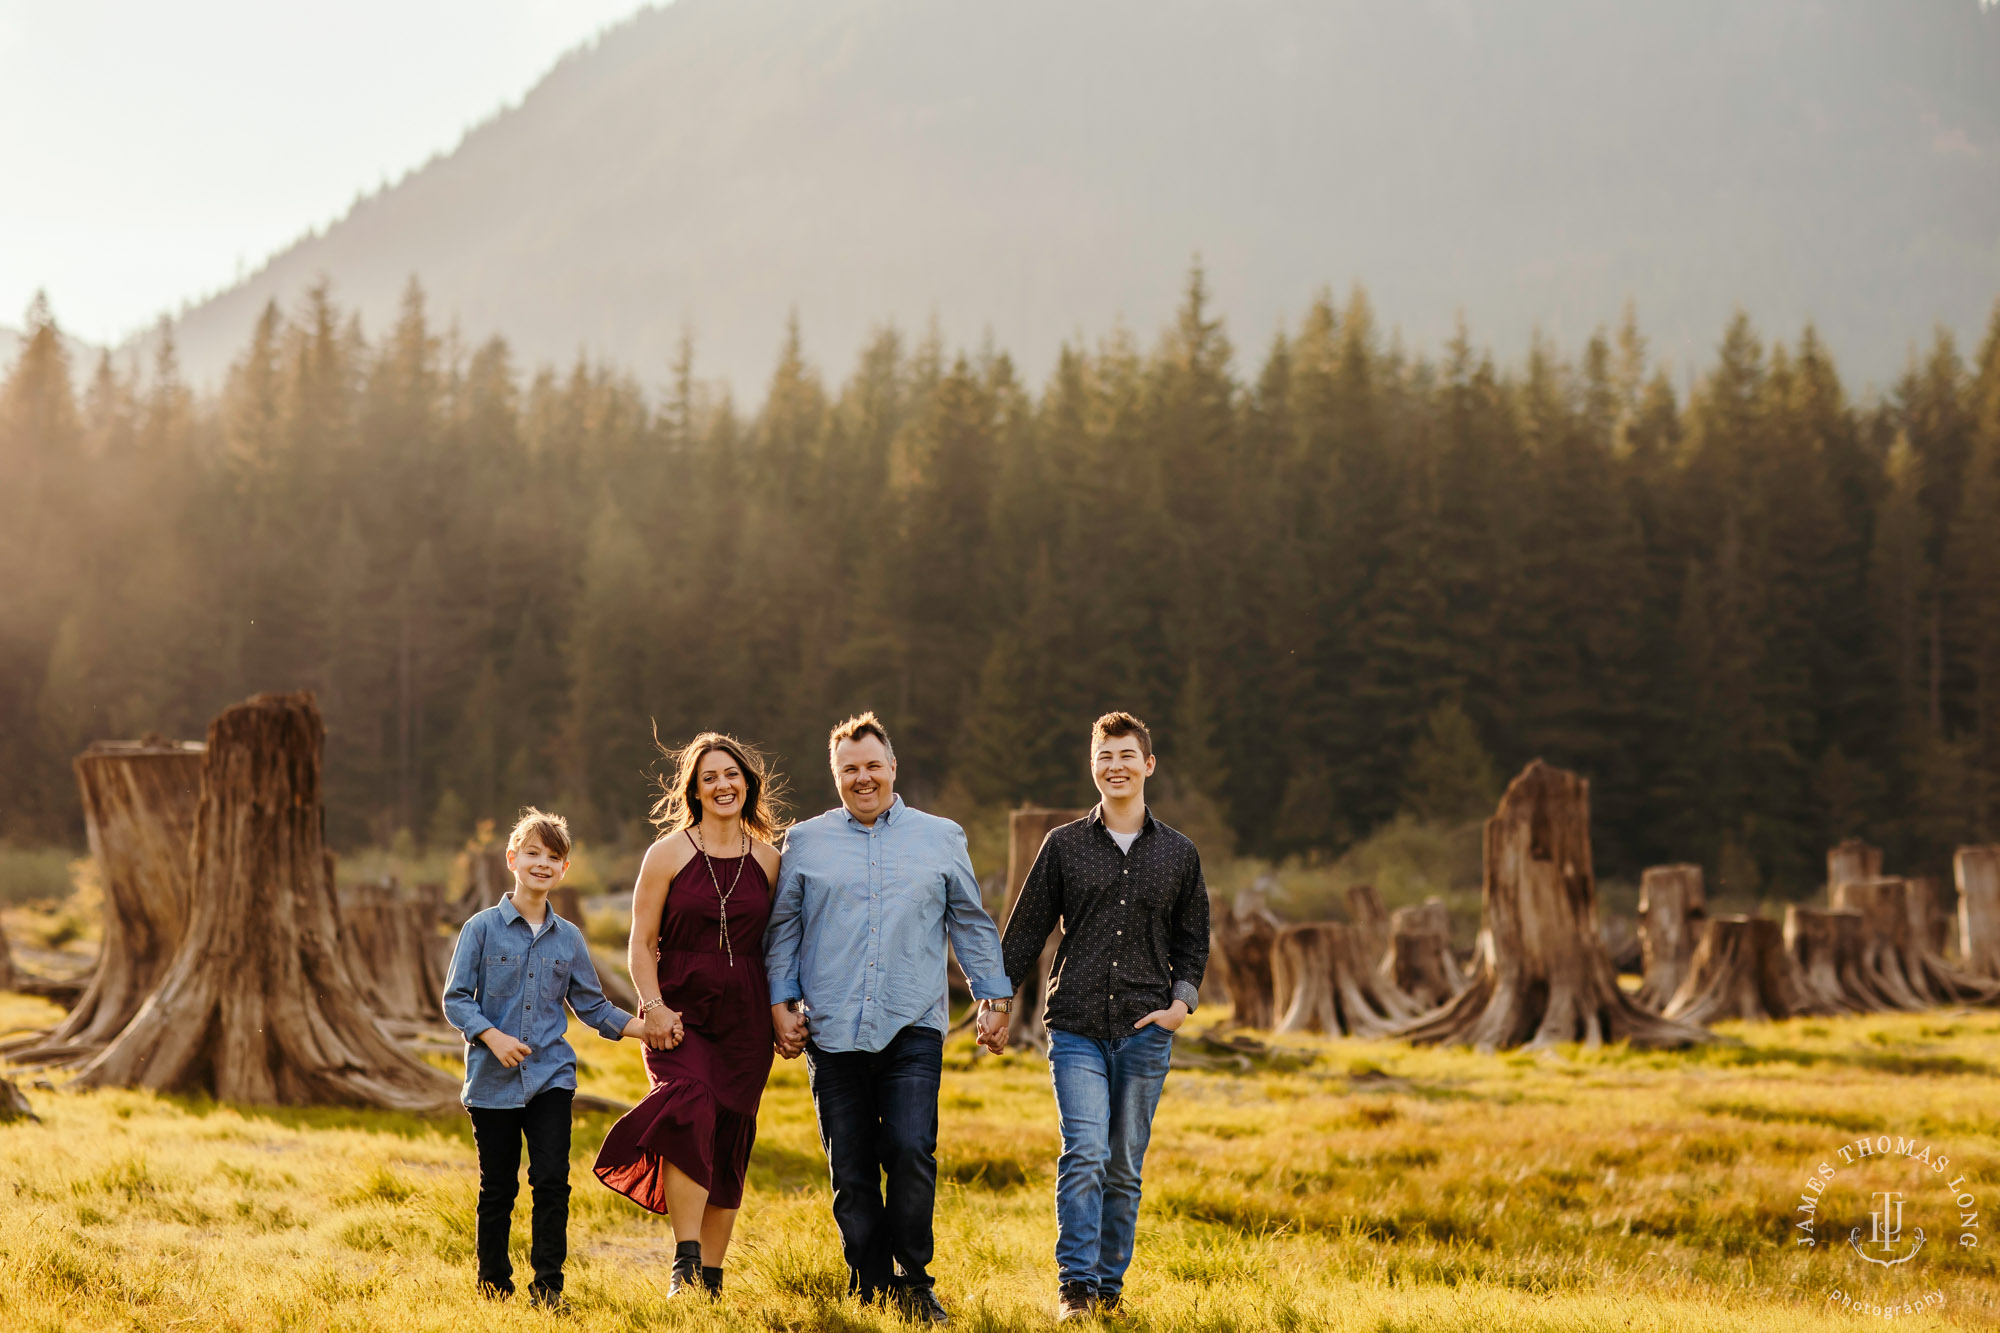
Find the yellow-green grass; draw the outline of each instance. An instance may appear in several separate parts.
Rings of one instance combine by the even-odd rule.
[[[1987,1202],[2000,1195],[2000,1012],[1979,1011],[1731,1027],[1740,1043],[1675,1055],[1616,1051],[1488,1056],[1379,1043],[1282,1039],[1299,1057],[1240,1072],[1174,1072],[1156,1122],[1127,1311],[1134,1329],[1218,1333],[1255,1329],[1789,1330],[1856,1320],[1826,1305],[1827,1260],[1791,1244],[1800,1183],[1812,1165],[1865,1131],[1921,1136],[1950,1152]],[[142,1093],[29,1090],[43,1123],[0,1126],[0,1329],[686,1329],[850,1330],[899,1328],[898,1320],[843,1298],[843,1273],[802,1063],[780,1063],[765,1100],[753,1173],[721,1304],[665,1300],[669,1229],[595,1183],[588,1166],[610,1117],[579,1116],[574,1135],[569,1314],[559,1321],[517,1301],[496,1307],[474,1295],[471,1247],[476,1173],[467,1124],[372,1112],[241,1108]],[[1033,1056],[977,1057],[962,1037],[949,1046],[943,1091],[936,1274],[960,1329],[1052,1327],[1055,1119],[1045,1064]],[[1943,1307],[1901,1322],[1914,1327],[1987,1327],[2000,1312],[1992,1251],[1935,1243],[1922,1257]],[[632,1100],[644,1090],[638,1051],[575,1028],[585,1090]],[[40,1001],[0,997],[0,1031],[52,1018]],[[516,1214],[515,1259],[525,1282],[526,1187]]]

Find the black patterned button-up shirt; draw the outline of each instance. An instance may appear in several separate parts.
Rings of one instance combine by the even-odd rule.
[[[1101,804],[1083,819],[1058,827],[1047,836],[1006,924],[1002,945],[1006,970],[1017,991],[1036,966],[1051,931],[1060,923],[1064,931],[1052,967],[1044,1019],[1048,1026],[1101,1040],[1129,1035],[1138,1019],[1179,999],[1194,1009],[1209,950],[1209,903],[1196,846],[1186,837],[1149,813],[1129,852],[1122,852],[1103,825]]]

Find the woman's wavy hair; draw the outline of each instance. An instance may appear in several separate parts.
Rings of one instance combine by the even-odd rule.
[[[700,759],[716,749],[730,754],[744,774],[746,785],[742,823],[751,835],[767,843],[775,844],[784,830],[781,799],[784,782],[756,747],[720,732],[705,731],[677,749],[661,744],[655,731],[655,742],[673,775],[658,778],[660,794],[650,810],[650,818],[662,837],[669,837],[703,821],[703,809],[698,796]]]

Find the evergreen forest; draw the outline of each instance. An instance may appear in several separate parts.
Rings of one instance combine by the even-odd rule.
[[[1856,393],[1811,328],[1770,341],[1739,314],[1701,366],[1655,365],[1634,317],[1572,349],[1538,340],[1521,365],[1497,365],[1468,332],[1420,354],[1400,344],[1360,291],[1313,300],[1293,328],[1238,354],[1194,271],[1170,327],[1066,348],[1044,383],[1028,383],[1002,348],[963,351],[884,328],[842,377],[818,369],[793,326],[754,406],[701,379],[694,344],[669,367],[522,367],[499,340],[471,346],[431,317],[413,281],[393,328],[365,331],[322,284],[292,309],[266,308],[215,396],[187,388],[167,337],[146,372],[71,366],[45,302],[0,390],[0,460],[12,499],[0,536],[0,836],[17,845],[83,842],[71,758],[96,738],[199,737],[214,711],[255,691],[314,688],[326,713],[328,836],[343,849],[409,836],[443,846],[529,802],[564,810],[586,838],[629,848],[643,842],[656,746],[713,726],[764,744],[790,779],[795,815],[832,804],[823,737],[849,711],[876,709],[895,737],[905,795],[950,810],[1087,802],[1086,728],[1101,710],[1126,707],[1152,722],[1175,808],[1204,808],[1235,851],[1271,858],[1335,855],[1399,814],[1459,823],[1487,812],[1503,777],[1538,756],[1590,778],[1599,873],[1698,860],[1731,892],[1797,898],[1818,887],[1829,841],[1866,836],[1899,872],[1946,874],[1956,844],[2000,839],[2000,309],[1978,349],[1939,335],[1883,393]]]

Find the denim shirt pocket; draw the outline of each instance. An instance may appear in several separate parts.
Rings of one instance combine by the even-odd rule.
[[[520,992],[525,968],[525,956],[515,950],[490,955],[483,987],[485,993],[499,999],[511,998]]]
[[[542,994],[551,1005],[562,1003],[566,998],[572,963],[570,959],[560,959],[544,963],[546,978]]]

